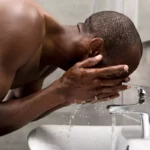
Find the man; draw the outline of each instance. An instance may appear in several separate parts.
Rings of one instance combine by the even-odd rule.
[[[76,102],[80,103],[84,101],[88,102],[94,100],[99,101],[111,99],[119,96],[118,92],[129,88],[121,83],[129,81],[128,75],[132,73],[137,67],[142,55],[142,45],[139,35],[132,22],[125,16],[121,14],[113,12],[103,12],[95,14],[88,18],[85,23],[81,23],[76,26],[63,26],[58,23],[34,1],[28,0],[0,0],[0,62],[0,97],[1,101],[0,106],[0,135],[4,135],[20,128],[44,114],[59,107],[66,106],[72,103]],[[66,71],[64,75],[47,88],[42,90],[41,89],[43,80],[58,67]],[[11,88],[11,91],[5,100],[3,99]]]

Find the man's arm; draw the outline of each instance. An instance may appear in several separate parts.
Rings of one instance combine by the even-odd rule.
[[[45,77],[46,77],[48,76],[44,74],[43,76],[42,74],[42,77],[36,80],[35,81],[23,86],[24,87],[21,87],[17,89],[9,91],[9,92],[6,98],[5,97],[5,101],[9,100],[9,101],[13,99],[23,98],[37,92],[41,91],[42,89],[43,84]],[[41,115],[37,118],[32,121],[36,121],[45,117],[51,113],[52,112],[56,110],[65,106],[66,108],[67,104],[65,103],[63,104],[58,106],[54,108],[49,110]]]
[[[3,135],[11,132],[16,130],[20,128],[39,117],[41,115],[45,112],[54,108],[57,106],[65,103],[65,99],[63,97],[60,93],[57,93],[57,89],[54,82],[53,86],[51,86],[45,89],[35,93],[23,98],[11,100],[11,101],[4,102],[0,104],[0,135]],[[2,78],[3,82],[5,82],[5,87],[7,82],[7,86],[9,85],[8,82]],[[2,83],[0,84],[1,86],[2,84]],[[1,87],[0,90],[2,89]]]
[[[38,10],[29,6],[23,5],[20,3],[12,3],[12,5],[8,5],[6,1],[2,1],[3,9],[0,20],[0,27],[1,25],[0,32],[0,102],[0,136],[11,132],[25,125],[35,119],[39,116],[45,112],[58,105],[64,103],[63,97],[56,92],[56,86],[53,86],[25,97],[17,100],[13,99],[9,101],[3,102],[2,101],[11,87],[17,71],[27,63],[34,55],[41,44],[44,36],[44,24],[43,19],[41,15]]]

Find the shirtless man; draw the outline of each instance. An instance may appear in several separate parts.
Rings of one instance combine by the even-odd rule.
[[[90,17],[83,23],[73,26],[63,26],[58,23],[34,1],[28,0],[0,0],[0,101],[0,135],[5,135],[18,129],[35,120],[42,115],[59,107],[68,105],[75,102],[90,101],[94,99],[95,96],[100,101],[111,99],[119,96],[118,92],[129,88],[121,83],[129,81],[128,75],[136,69],[142,56],[142,45],[138,34],[133,24],[128,18],[121,14],[113,12],[106,12],[98,13]],[[41,89],[43,80],[58,67],[66,71],[64,75],[47,88],[42,90]],[[11,91],[5,100],[4,99],[10,89]]]

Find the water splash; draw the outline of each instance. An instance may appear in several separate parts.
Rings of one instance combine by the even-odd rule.
[[[76,115],[78,111],[83,103],[82,103],[78,105],[77,106],[78,107],[76,107],[74,112],[70,115],[69,124],[69,129],[70,133],[68,135],[68,143],[70,143],[70,140],[71,130],[73,126],[72,122]],[[76,106],[76,104],[75,102],[73,105]],[[71,149],[73,150],[73,146]]]
[[[69,124],[70,128],[69,126],[69,131],[71,131],[72,123],[72,121],[75,117],[82,104],[82,103],[78,105],[73,113],[73,114],[70,115]]]

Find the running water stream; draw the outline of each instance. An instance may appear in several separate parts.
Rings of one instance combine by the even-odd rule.
[[[112,129],[111,142],[111,150],[116,150],[115,147],[116,147],[115,140],[116,136],[115,135],[116,121],[116,114],[112,114]]]
[[[136,122],[139,123],[141,123],[140,120],[134,118],[128,115],[128,112],[125,113],[127,114],[124,114],[120,112],[119,114],[119,112],[116,114],[112,114],[112,128],[111,133],[112,131],[111,136],[111,150],[116,150],[116,137],[117,139],[116,135],[117,137],[115,130],[116,132],[116,119],[117,115],[121,115],[126,118]]]
[[[129,116],[127,112],[124,114],[121,112],[116,113],[118,114],[112,114],[112,121],[111,136],[111,150],[116,150],[116,137],[117,139],[116,135],[117,137],[116,132],[116,119],[117,115],[121,115],[127,118],[128,119],[135,121],[139,123],[140,123],[140,121],[130,116]],[[73,103],[74,110],[72,114],[70,116],[69,121],[68,125],[69,123],[69,128],[70,134],[68,136],[69,140],[68,138],[69,141],[67,142],[71,142],[70,141],[71,130],[73,126],[73,121],[75,118],[82,105],[82,103],[78,105],[75,103],[74,105]],[[94,109],[96,112],[97,110],[100,115],[104,110],[103,111],[104,106],[103,105],[99,105],[98,109],[97,107],[94,107]],[[81,114],[78,116],[83,117],[87,118],[89,116],[85,115],[87,116],[82,116]],[[89,126],[89,123],[88,124]]]

